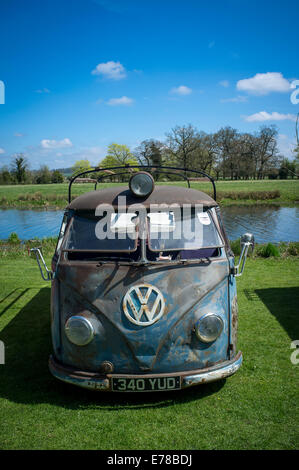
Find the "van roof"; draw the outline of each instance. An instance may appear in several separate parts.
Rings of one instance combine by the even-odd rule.
[[[156,185],[151,194],[145,198],[135,197],[131,190],[123,186],[111,187],[103,189],[91,191],[77,197],[67,206],[68,209],[79,210],[95,210],[99,204],[110,204],[115,207],[119,206],[118,201],[118,196],[126,197],[126,207],[132,204],[141,203],[146,207],[148,207],[152,204],[171,204],[176,203],[180,205],[185,204],[189,204],[193,205],[197,204],[201,204],[207,207],[215,207],[218,205],[215,200],[205,193],[198,190],[177,186]]]

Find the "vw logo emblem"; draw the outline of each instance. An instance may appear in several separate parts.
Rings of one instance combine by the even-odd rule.
[[[165,306],[165,302],[162,293],[154,286],[147,284],[140,284],[130,288],[125,295],[123,301],[123,311],[128,320],[133,323],[140,326],[147,326],[153,324],[161,318],[164,312]]]

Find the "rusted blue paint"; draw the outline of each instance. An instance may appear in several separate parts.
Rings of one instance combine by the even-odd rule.
[[[230,256],[229,259],[230,274],[229,277],[229,290],[228,294],[229,314],[229,323],[230,327],[229,334],[229,345],[230,357],[234,357],[236,353],[237,349],[237,339],[238,317],[238,311],[237,292],[236,277],[232,274],[234,271],[235,263],[234,256]]]
[[[212,366],[230,358],[229,345],[231,341],[231,306],[228,300],[234,298],[235,280],[230,274],[228,259],[224,256],[211,262],[206,261],[194,266],[187,265],[169,266],[118,266],[114,264],[101,265],[96,263],[60,262],[52,288],[54,292],[52,309],[53,315],[52,329],[54,352],[58,360],[62,363],[80,370],[96,372],[103,361],[110,361],[114,366],[114,373],[126,374],[143,373],[164,373],[186,371]],[[139,282],[143,282],[158,286],[165,297],[166,310],[162,318],[155,324],[141,328],[128,321],[122,310],[123,297],[129,288]],[[94,340],[84,347],[74,345],[68,341],[64,332],[64,325],[70,316],[79,314],[89,318],[96,332]],[[194,325],[201,316],[209,312],[214,312],[221,316],[224,323],[224,328],[219,338],[212,343],[206,344],[199,341],[195,334]]]

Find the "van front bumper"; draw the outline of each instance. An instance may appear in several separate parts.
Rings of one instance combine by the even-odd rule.
[[[243,360],[241,351],[231,360],[223,362],[214,366],[208,368],[189,371],[178,372],[169,374],[148,374],[144,375],[116,374],[104,374],[80,371],[58,363],[51,355],[49,359],[49,369],[53,376],[60,380],[85,388],[98,391],[113,391],[111,386],[113,378],[139,378],[149,378],[180,377],[181,381],[181,389],[196,385],[203,384],[223,379],[232,375],[237,372],[241,365]]]

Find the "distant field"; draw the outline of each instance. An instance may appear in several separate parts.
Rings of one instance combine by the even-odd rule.
[[[216,198],[222,205],[237,204],[267,203],[288,204],[299,203],[299,180],[267,180],[263,181],[222,181],[216,182],[217,193],[219,197]],[[59,207],[63,207],[67,204],[68,190],[68,183],[60,184],[34,185],[22,185],[0,186],[0,207],[45,207],[50,206]],[[77,196],[83,193],[94,189],[94,184],[90,183],[73,185],[72,194]],[[191,182],[191,187],[212,194],[212,187],[210,183],[206,182]],[[98,186],[98,189],[115,185],[119,185],[119,183],[105,183]],[[187,185],[183,182],[162,183],[182,186]],[[128,186],[124,182],[122,186]]]

